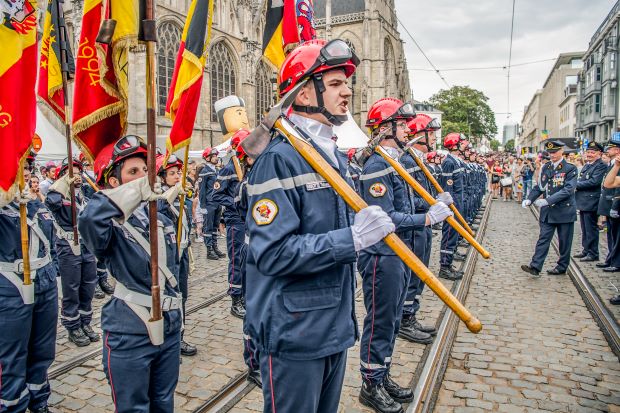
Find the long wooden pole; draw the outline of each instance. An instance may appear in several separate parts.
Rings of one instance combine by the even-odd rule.
[[[393,233],[384,238],[384,242],[393,250],[414,273],[463,321],[471,332],[478,333],[482,328],[480,321],[468,311],[417,257],[396,234]],[[275,122],[275,128],[282,133],[296,150],[310,165],[318,174],[322,176],[356,213],[369,205],[346,182],[323,158],[314,148],[311,144],[296,136],[287,127],[281,118]]]
[[[232,158],[234,167],[239,181],[240,182],[242,181],[244,176],[242,167],[241,166],[239,159],[237,158],[235,154],[234,153]]]
[[[183,219],[185,199],[185,194],[181,194],[179,200],[179,215],[177,227],[177,246],[178,256],[181,257],[181,251],[180,246],[183,228]],[[189,145],[185,146],[183,167],[182,170],[182,178],[181,182],[182,184],[182,188],[185,190],[187,180],[187,176],[189,153]]]
[[[23,285],[32,285],[29,252],[29,239],[27,217],[27,205],[21,201],[19,205],[20,218],[21,240],[21,244],[23,264],[23,272],[24,276]],[[25,179],[22,165],[18,173],[19,185],[20,192],[23,193],[25,186]]]
[[[149,182],[153,190],[156,183],[156,85],[156,72],[155,49],[157,40],[155,18],[154,0],[146,0],[145,19],[142,24],[146,46],[146,80],[147,132],[147,164]],[[157,201],[149,201],[149,230],[150,252],[150,265],[152,282],[151,291],[152,298],[151,321],[157,321],[162,319],[159,278],[158,255],[158,234]]]
[[[429,181],[431,183],[438,193],[443,193],[444,191],[440,184],[432,174],[424,163],[411,148],[406,148],[407,152],[411,155],[418,166],[423,172]],[[475,234],[454,204],[450,204],[450,208],[463,227],[473,236]]]
[[[426,190],[421,184],[414,179],[400,163],[390,157],[388,153],[381,146],[377,145],[375,148],[375,152],[382,156],[407,183],[431,206],[437,203],[437,202]],[[468,232],[458,223],[454,217],[449,217],[445,220],[486,259],[490,258],[490,253],[483,248],[475,239],[472,235]]]
[[[71,133],[69,117],[69,99],[68,84],[69,66],[67,48],[68,48],[66,28],[64,22],[64,11],[62,7],[63,0],[56,1],[57,9],[57,14],[60,25],[57,29],[59,35],[60,41],[62,84],[64,99],[64,122],[68,161],[68,175],[71,181],[70,188],[71,213],[73,233],[73,242],[76,247],[79,243],[77,224],[77,212],[75,190],[75,186],[73,182],[74,175],[73,168],[73,156],[71,140]]]

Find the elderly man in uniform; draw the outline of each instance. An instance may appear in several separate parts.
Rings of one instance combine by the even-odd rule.
[[[618,214],[618,205],[617,200],[620,184],[618,175],[620,160],[620,133],[615,133],[607,144],[606,151],[611,160],[605,176],[599,202],[598,210],[599,214],[607,216],[607,228],[608,254],[604,263],[597,264],[597,267],[603,268],[603,271],[609,273],[620,272],[620,217]]]
[[[577,182],[577,169],[574,165],[567,162],[563,157],[563,149],[564,145],[561,141],[549,140],[544,145],[545,149],[549,154],[550,160],[541,169],[540,176],[537,183],[532,190],[527,199],[523,201],[522,205],[525,209],[532,204],[541,208],[540,213],[540,233],[534,255],[529,265],[522,265],[520,269],[538,278],[548,252],[549,247],[554,234],[557,230],[559,241],[560,256],[555,268],[546,272],[551,275],[565,275],[570,261],[570,253],[576,216],[575,190]]]

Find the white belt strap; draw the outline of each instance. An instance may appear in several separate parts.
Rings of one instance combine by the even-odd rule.
[[[78,245],[74,245],[74,235],[72,231],[65,231],[54,219],[53,223],[58,237],[68,242],[69,245],[72,251],[75,256],[79,256],[81,253],[80,239],[78,233]]]
[[[27,285],[24,284],[22,279],[14,272],[9,272],[0,270],[0,275],[4,276],[4,277],[16,287],[21,297],[24,304],[34,304],[34,283]]]
[[[189,244],[188,239],[189,230],[189,226],[187,221],[186,214],[183,214],[182,225],[183,231],[181,235],[180,247],[181,249],[179,255],[181,255],[182,251],[186,249],[187,248]],[[171,209],[174,215],[178,218],[179,216],[179,210],[173,205],[171,205]]]

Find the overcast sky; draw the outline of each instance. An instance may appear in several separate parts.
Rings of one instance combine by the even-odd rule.
[[[505,66],[508,62],[512,5],[512,0],[480,0],[463,2],[455,0],[424,1],[416,0],[395,0],[398,17],[438,69]],[[555,58],[562,52],[585,51],[592,36],[617,0],[516,0],[512,60],[512,64]],[[450,85],[466,85],[482,91],[490,98],[490,106],[495,113],[500,136],[507,117],[507,70],[496,69],[471,71],[446,71],[442,74]],[[520,123],[524,106],[529,103],[535,91],[542,87],[555,61],[541,63],[511,68],[510,109],[513,119]],[[411,69],[430,69],[431,67],[404,29],[399,24],[399,30],[403,39],[412,89],[416,100],[423,101],[446,86],[436,73]]]

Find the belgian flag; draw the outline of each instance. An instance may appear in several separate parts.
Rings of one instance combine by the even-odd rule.
[[[172,153],[181,148],[189,145],[192,134],[198,106],[207,54],[207,46],[209,41],[212,23],[213,9],[213,0],[192,0],[185,24],[166,106],[166,114],[173,122],[171,131],[167,143],[168,153]]]
[[[3,148],[0,152],[0,192],[1,204],[11,200],[16,189],[15,184],[20,165],[24,160],[34,136],[36,124],[36,94],[35,90],[37,74],[37,0],[26,0],[20,5],[16,2],[13,7],[4,11],[0,15],[0,91],[0,144]]]
[[[64,123],[65,119],[64,107],[65,105],[65,98],[62,86],[61,47],[60,40],[61,42],[60,30],[64,31],[64,39],[68,39],[65,23],[59,14],[61,5],[58,0],[49,0],[47,10],[44,17],[43,36],[41,42],[41,50],[39,66],[38,95],[41,101],[48,105],[60,118]],[[75,66],[73,56],[71,52],[69,43],[61,46],[67,51],[67,59],[69,78],[71,78],[75,72]]]

